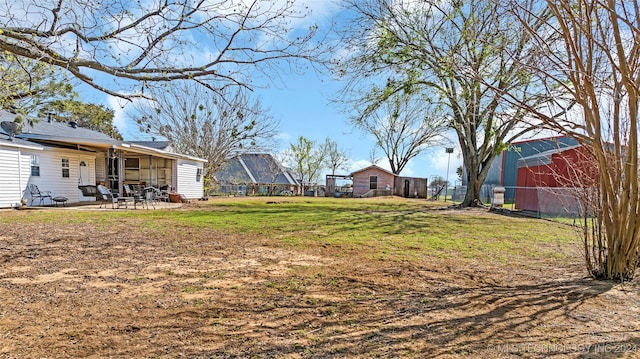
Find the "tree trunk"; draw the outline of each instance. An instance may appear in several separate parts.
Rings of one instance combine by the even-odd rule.
[[[475,207],[482,206],[483,203],[481,199],[481,190],[495,156],[495,151],[490,150],[488,155],[477,154],[477,150],[462,146],[463,159],[466,173],[467,185],[465,197],[460,206],[463,207]],[[465,142],[461,141],[461,145]],[[480,158],[484,158],[484,160],[480,160]]]

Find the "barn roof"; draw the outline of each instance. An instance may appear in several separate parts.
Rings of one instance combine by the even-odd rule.
[[[518,159],[518,168],[527,167],[531,167],[543,165],[547,165],[551,164],[553,155],[561,153],[570,150],[581,147],[580,145],[576,145],[554,149],[543,152],[530,156]]]

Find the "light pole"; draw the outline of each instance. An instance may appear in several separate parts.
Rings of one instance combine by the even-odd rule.
[[[450,162],[450,157],[454,150],[454,148],[447,147],[446,149],[445,147],[446,152],[448,155],[448,160],[447,169],[445,187],[446,185],[445,192],[445,202],[447,201],[448,183],[449,170]]]

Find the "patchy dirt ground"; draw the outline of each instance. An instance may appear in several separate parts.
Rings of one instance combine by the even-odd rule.
[[[640,286],[637,281],[620,286],[585,278],[578,253],[574,265],[529,266],[525,263],[492,264],[480,261],[463,264],[431,258],[418,262],[373,261],[339,246],[292,247],[260,237],[213,234],[202,229],[154,229],[131,220],[109,223],[109,230],[95,226],[42,223],[0,227],[0,358],[107,357],[138,358],[376,358],[445,358],[472,357],[493,358],[633,358],[640,357]]]

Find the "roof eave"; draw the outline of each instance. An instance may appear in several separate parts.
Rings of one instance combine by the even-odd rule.
[[[186,159],[201,162],[205,163],[209,162],[205,159],[187,155],[170,152],[150,147],[130,143],[124,142],[120,144],[120,149],[135,150],[142,151],[149,155],[158,154],[169,158],[180,159]]]

